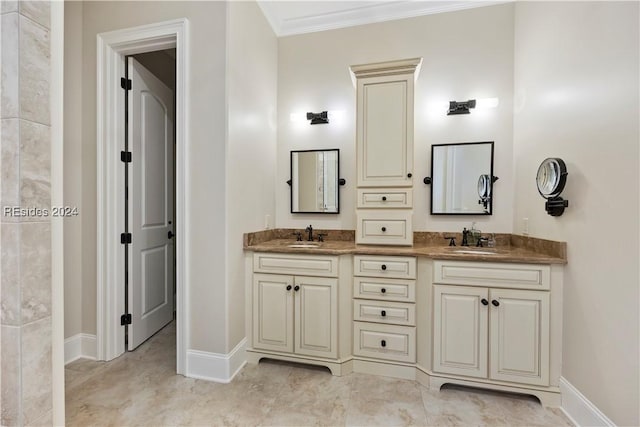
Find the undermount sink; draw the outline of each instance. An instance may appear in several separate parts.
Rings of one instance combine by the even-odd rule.
[[[319,248],[320,246],[320,244],[316,243],[294,243],[296,244],[291,244],[287,245],[288,247],[293,248]]]
[[[463,249],[457,249],[452,251],[455,253],[467,254],[484,255],[496,255],[497,253],[493,251],[483,250]]]

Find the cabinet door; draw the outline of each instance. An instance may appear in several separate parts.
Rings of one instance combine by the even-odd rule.
[[[490,378],[497,380],[547,386],[549,383],[549,293],[542,291],[532,291],[497,289],[491,289],[490,294],[491,303],[490,308]]]
[[[444,373],[485,378],[487,377],[488,307],[482,300],[488,303],[488,288],[434,285],[434,371]]]
[[[337,326],[338,316],[337,279],[333,278],[307,277],[295,276],[295,353],[312,356],[316,356],[328,358],[337,358]]]
[[[293,312],[293,276],[269,274],[254,274],[253,287],[253,348],[285,352],[293,352],[293,333],[294,329]]]
[[[358,187],[368,187],[411,186],[412,182],[413,154],[413,74],[358,79],[357,157]]]

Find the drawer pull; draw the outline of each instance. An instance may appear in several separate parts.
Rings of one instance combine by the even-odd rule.
[[[287,291],[290,291],[292,288],[291,284],[290,286],[289,284],[286,288]]]
[[[386,227],[382,227],[381,230],[382,232],[386,232]]]
[[[381,293],[384,293],[382,294],[386,293],[386,288],[382,288],[381,291]]]
[[[486,306],[489,304],[488,300],[483,298],[481,301],[482,304]]]
[[[381,316],[384,317],[386,316],[386,311],[384,310],[381,311]]]
[[[299,291],[300,288],[297,284],[294,288],[294,291],[297,291],[295,292]]]
[[[387,268],[388,267],[384,264],[382,264],[381,267],[382,270],[386,270]]]
[[[411,178],[412,176],[411,172],[410,174],[409,172],[407,175],[408,178]]]
[[[493,301],[492,299],[492,304],[497,307],[500,305],[498,301],[494,299]]]
[[[382,347],[386,347],[386,342],[385,340],[381,340],[381,345]]]
[[[382,196],[382,201],[386,201],[387,199],[387,197],[386,196]]]

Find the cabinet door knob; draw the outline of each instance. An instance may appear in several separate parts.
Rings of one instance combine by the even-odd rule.
[[[381,340],[381,345],[382,347],[386,347],[386,340]]]
[[[489,304],[488,300],[483,298],[481,301],[482,304],[486,306]]]
[[[408,173],[407,176],[409,178],[413,177],[412,176],[412,173]]]
[[[383,227],[381,228],[382,232],[386,232],[386,227]]]
[[[495,306],[498,307],[500,304],[497,300],[493,299],[491,303]]]
[[[387,268],[388,267],[384,264],[382,264],[381,267],[382,270],[386,270]]]
[[[290,291],[292,288],[291,284],[290,286],[289,284],[286,288],[287,291]]]
[[[294,288],[294,291],[297,291],[295,292],[299,291],[300,288],[297,284]]]
[[[386,293],[386,288],[381,288],[381,293],[384,293],[382,294]]]
[[[381,311],[381,316],[384,317],[386,316],[386,311],[384,310]]]
[[[386,196],[382,196],[382,201],[386,201],[387,199],[387,197]]]

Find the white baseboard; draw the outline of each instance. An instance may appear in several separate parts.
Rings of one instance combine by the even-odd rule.
[[[246,363],[246,349],[247,341],[245,337],[230,353],[226,354],[212,353],[195,350],[187,350],[186,371],[186,376],[193,378],[223,383],[229,383]]]
[[[577,426],[600,426],[615,427],[615,424],[577,389],[562,376],[559,383],[562,399],[562,404],[561,408],[567,417]]]
[[[68,338],[64,340],[64,353],[65,365],[81,358],[85,358],[95,360],[97,356],[97,340],[95,335],[80,333]]]

